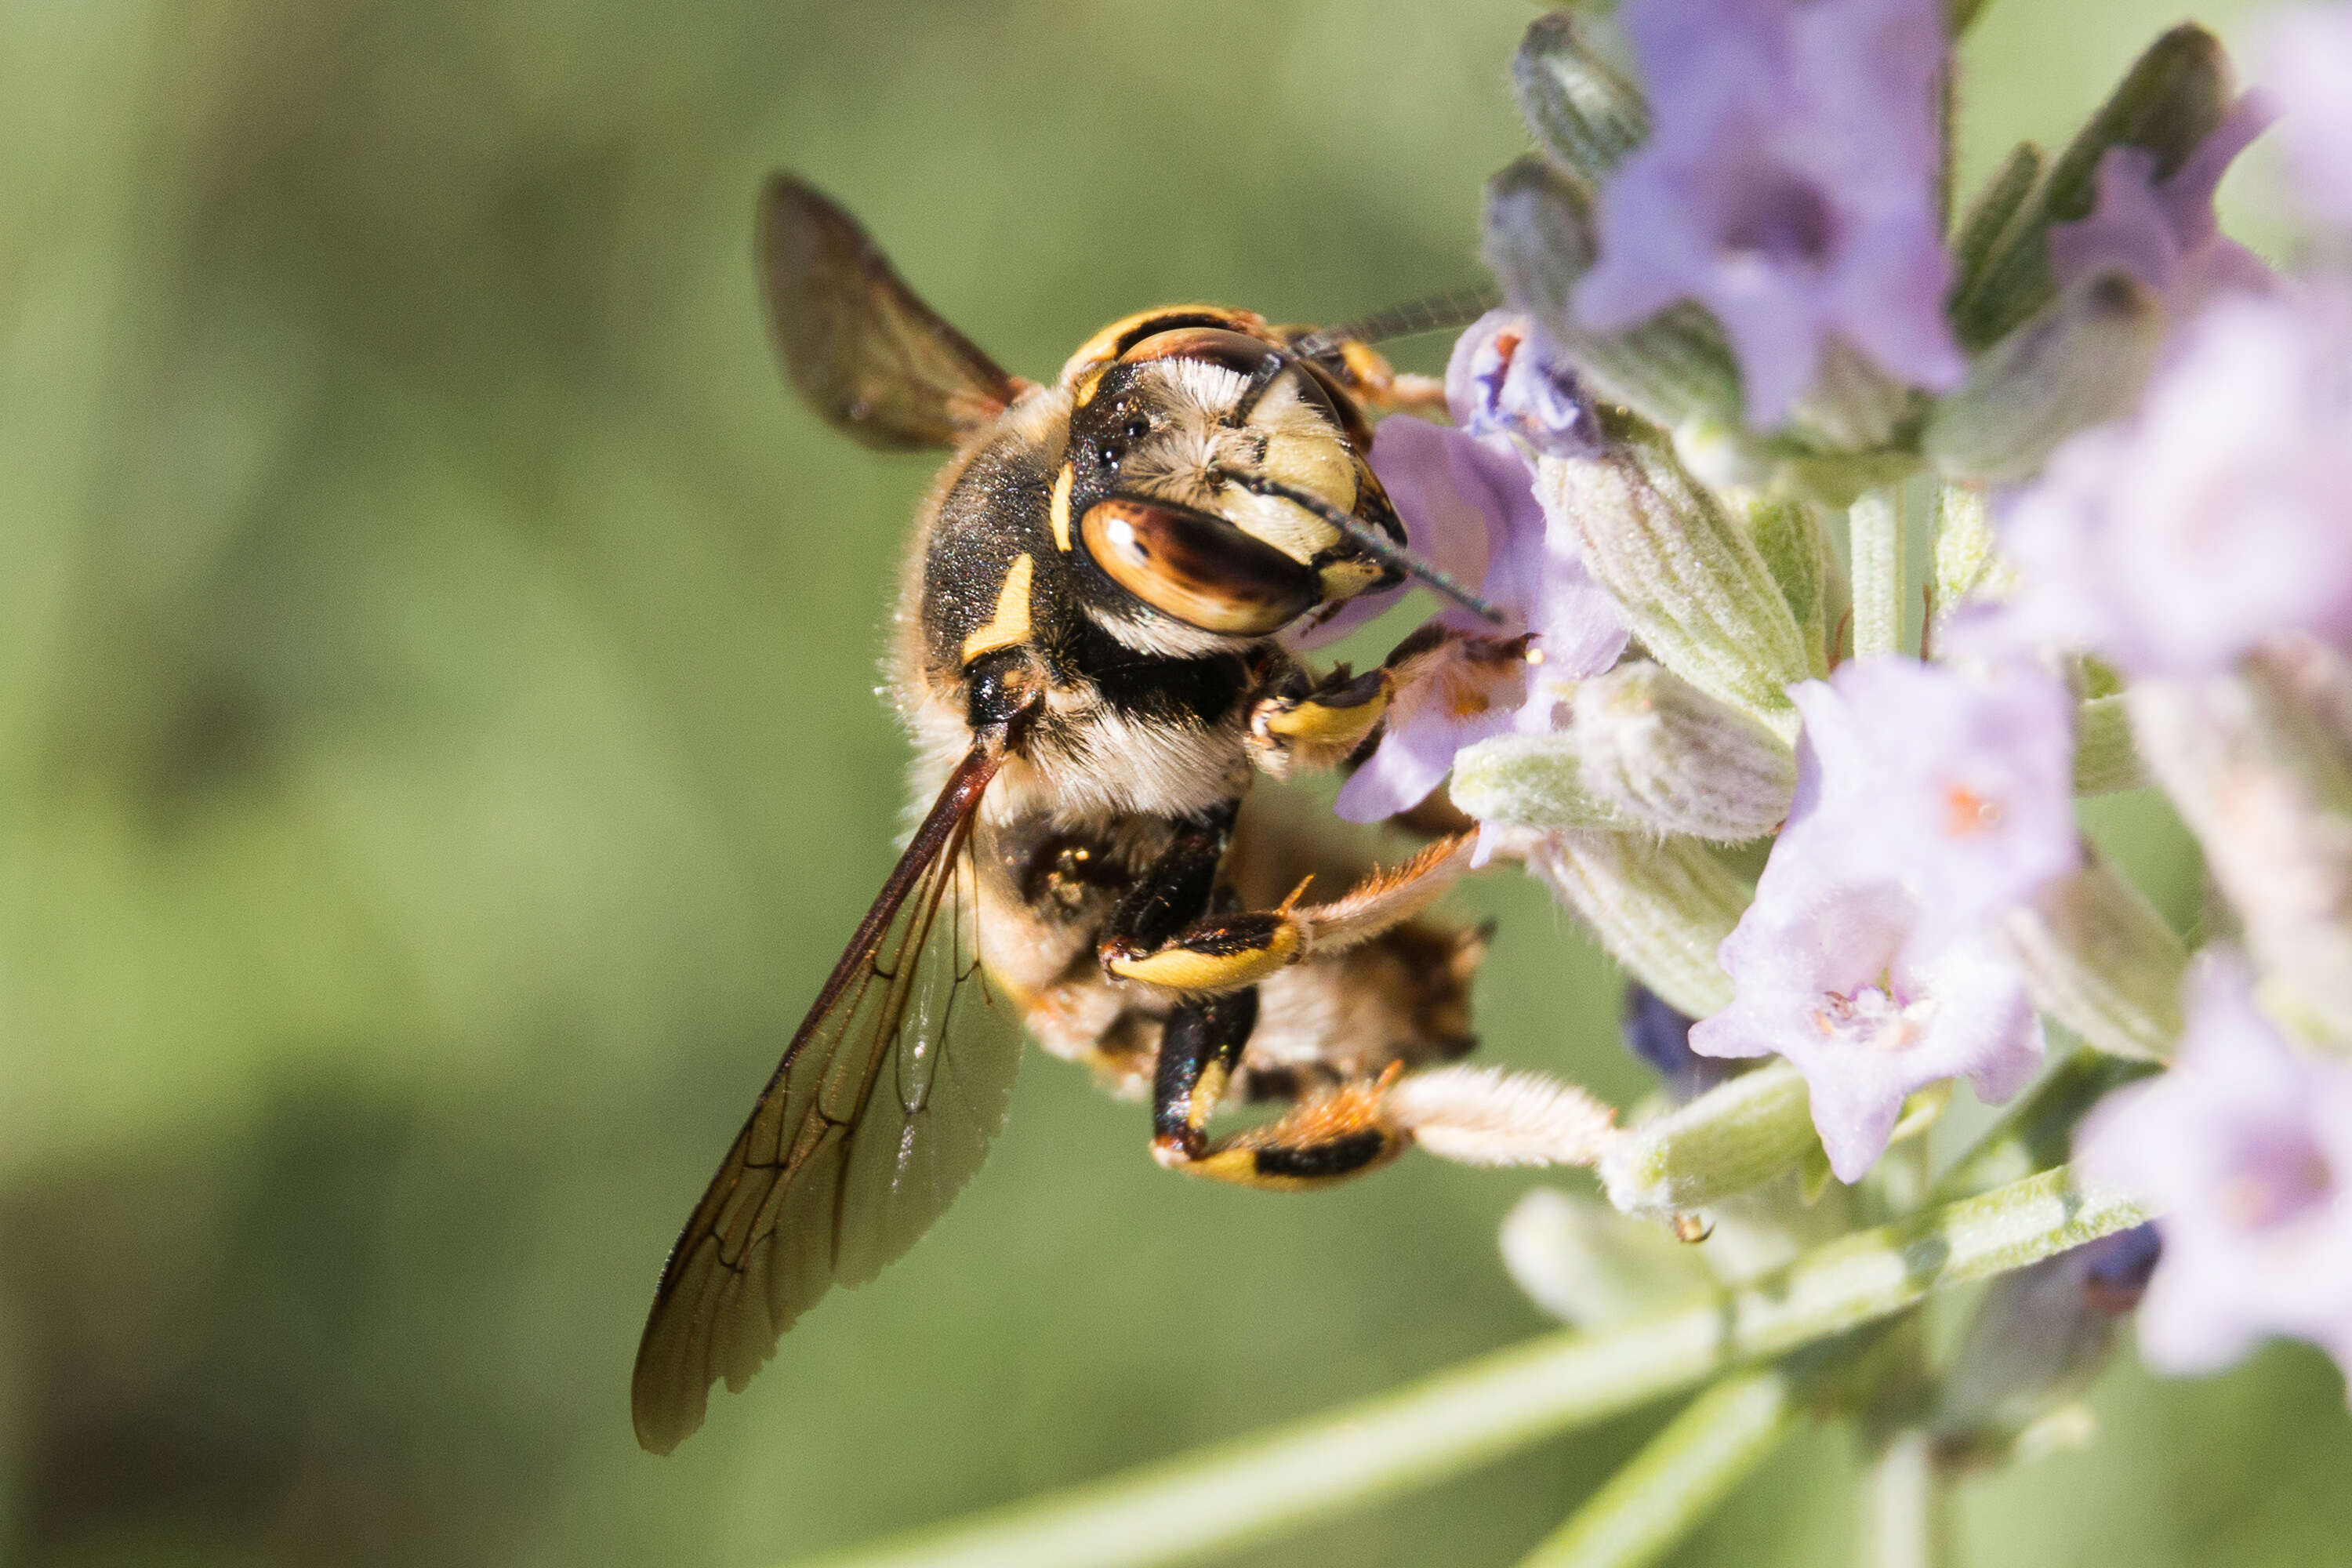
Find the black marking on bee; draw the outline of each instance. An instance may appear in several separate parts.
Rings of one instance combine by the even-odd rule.
[[[1306,1180],[1329,1179],[1351,1173],[1377,1162],[1389,1151],[1390,1134],[1376,1129],[1370,1129],[1305,1147],[1268,1146],[1254,1150],[1255,1173],[1264,1177]]]

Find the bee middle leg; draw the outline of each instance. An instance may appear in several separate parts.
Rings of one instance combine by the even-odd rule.
[[[1139,917],[1168,910],[1172,901],[1154,894],[1154,880],[1164,876],[1171,886],[1202,875],[1192,868],[1169,866],[1184,844],[1182,837],[1116,913],[1098,949],[1104,968],[1114,976],[1156,985],[1187,997],[1231,992],[1250,986],[1313,952],[1339,951],[1375,938],[1423,910],[1466,870],[1475,837],[1466,834],[1437,842],[1395,870],[1374,869],[1339,900],[1317,905],[1298,905],[1298,889],[1274,910],[1207,911],[1181,925]]]
[[[1369,1171],[1402,1152],[1411,1135],[1381,1114],[1381,1100],[1393,1071],[1370,1083],[1349,1083],[1297,1106],[1276,1121],[1212,1144],[1206,1134],[1207,1121],[1223,1095],[1258,1016],[1258,994],[1255,986],[1181,1002],[1164,1025],[1153,1084],[1153,1155],[1165,1167],[1238,1184],[1287,1190],[1327,1185]]]

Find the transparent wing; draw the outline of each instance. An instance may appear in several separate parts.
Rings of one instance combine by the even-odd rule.
[[[761,193],[757,225],[757,265],[772,333],[793,384],[822,416],[868,446],[897,448],[951,446],[1003,411],[1022,385],[922,301],[901,279],[877,245],[846,212],[812,186],[786,174],[772,174]]]
[[[631,1389],[636,1436],[646,1448],[666,1454],[702,1423],[709,1386],[722,1375],[738,1391],[772,1354],[782,1331],[832,1286],[868,1280],[929,1226],[977,1168],[1004,1117],[1020,1051],[1019,1029],[991,1003],[979,967],[971,836],[975,809],[1001,756],[1001,742],[982,741],[951,777],[839,962],[671,1252],[641,1341]]]

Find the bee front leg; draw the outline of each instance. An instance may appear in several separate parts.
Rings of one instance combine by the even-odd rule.
[[[1296,902],[1303,887],[1274,910],[1205,913],[1154,940],[1149,923],[1121,919],[1146,889],[1131,894],[1113,921],[1098,950],[1105,969],[1116,977],[1149,984],[1190,998],[1237,992],[1311,954],[1340,951],[1377,937],[1425,910],[1467,869],[1475,835],[1465,834],[1437,842],[1394,870],[1375,869],[1340,898],[1328,903],[1302,906]]]
[[[1346,761],[1377,729],[1394,691],[1394,677],[1387,668],[1376,668],[1353,677],[1344,665],[1318,682],[1310,682],[1304,671],[1294,668],[1254,702],[1250,710],[1247,743],[1257,768],[1280,780],[1303,771],[1333,768]]]

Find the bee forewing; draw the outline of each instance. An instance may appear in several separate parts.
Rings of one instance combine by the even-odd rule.
[[[771,1355],[782,1332],[835,1283],[861,1284],[908,1247],[937,1218],[978,1166],[1004,1116],[1021,1049],[1018,1031],[991,1006],[980,974],[969,837],[981,796],[1002,759],[1002,740],[982,738],[951,776],[843,956],[672,1250],[643,1335],[631,1388],[635,1431],[644,1447],[666,1454],[702,1423],[709,1386],[720,1377],[739,1390]]]
[[[757,268],[772,335],[792,384],[820,415],[866,445],[887,448],[952,447],[1003,412],[1023,385],[922,301],[903,280],[874,241],[846,212],[806,183],[780,172],[770,176],[761,194],[756,230]]]

